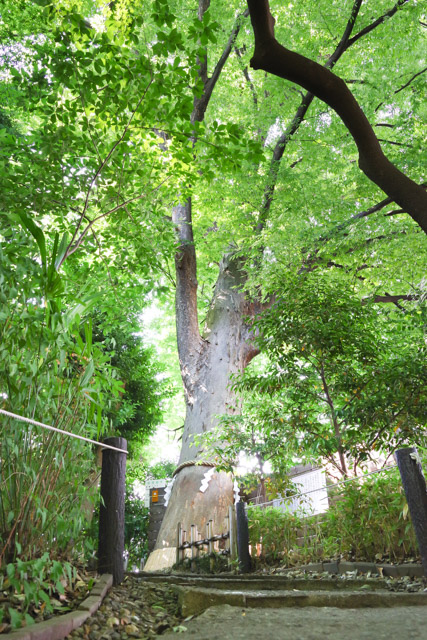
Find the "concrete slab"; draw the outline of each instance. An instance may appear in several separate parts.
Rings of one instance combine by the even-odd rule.
[[[262,576],[258,575],[249,575],[241,576],[237,575],[219,576],[206,576],[188,575],[184,576],[176,575],[163,576],[151,574],[142,579],[152,582],[165,582],[169,584],[184,585],[190,587],[246,591],[255,590],[265,591],[270,590],[324,590],[328,591],[347,590],[358,590],[363,587],[369,586],[369,590],[385,589],[385,582],[377,579],[341,579],[336,577],[316,579],[306,577],[298,578],[291,578],[281,575]]]
[[[340,609],[331,607],[295,609],[247,609],[225,605],[210,608],[197,618],[182,623],[179,636],[183,640],[258,640],[262,639],[299,640],[373,640],[388,640],[392,638],[410,640],[426,640],[427,609],[423,607],[399,607],[388,609]],[[167,633],[161,637],[165,640],[176,640],[177,633]]]
[[[363,591],[356,592],[326,591],[300,591],[296,590],[288,591],[281,590],[275,591],[255,591],[222,590],[193,587],[175,586],[178,593],[178,603],[181,613],[185,617],[199,614],[210,607],[225,604],[246,608],[279,608],[312,607],[361,608],[408,606],[427,605],[427,593],[402,593]]]

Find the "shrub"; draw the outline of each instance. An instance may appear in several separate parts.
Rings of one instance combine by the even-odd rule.
[[[72,432],[98,439],[105,425],[101,410],[119,393],[121,386],[101,347],[92,343],[91,320],[80,321],[86,306],[76,301],[67,305],[64,301],[64,284],[55,267],[59,249],[57,237],[49,260],[43,232],[32,224],[31,228],[40,248],[40,260],[25,234],[6,226],[0,238],[0,408]],[[38,557],[47,549],[53,557],[75,547],[85,522],[93,513],[88,501],[91,496],[91,484],[96,477],[94,456],[88,444],[2,415],[0,422],[0,564],[12,562],[19,555],[23,561]]]
[[[400,560],[407,556],[417,555],[416,541],[398,471],[395,470],[369,477],[360,482],[350,482],[331,490],[331,495],[336,496],[327,513],[324,514],[322,527],[324,551],[327,555],[341,555],[373,561],[387,555],[392,561]]]
[[[135,566],[140,566],[142,560],[147,556],[148,550],[148,535],[149,513],[149,508],[144,506],[144,501],[135,493],[132,483],[126,482],[125,510],[125,548],[127,557],[128,565],[131,569]]]
[[[302,521],[299,515],[283,511],[278,508],[270,507],[264,508],[256,506],[248,509],[249,535],[250,543],[252,550],[252,556],[256,555],[257,544],[262,544],[262,554],[266,560],[275,560],[280,557],[288,559],[291,551],[295,549],[298,535],[298,531],[301,527]]]
[[[8,596],[6,600],[7,605],[0,609],[0,622],[14,629],[34,623],[33,615],[41,612],[48,617],[57,609],[63,611],[68,609],[58,598],[62,598],[67,603],[66,591],[72,593],[74,598],[77,594],[75,586],[79,584],[76,569],[67,562],[62,563],[51,559],[48,553],[44,553],[41,557],[35,560],[26,561],[18,560],[5,566],[5,573],[0,574],[0,590]],[[87,588],[91,589],[91,584],[87,583]]]
[[[296,513],[284,512],[276,508],[265,508],[255,507],[248,510],[250,538],[253,554],[257,543],[262,543],[262,557],[266,560],[281,558],[287,566],[312,561],[319,561],[332,557],[344,557],[356,560],[375,561],[387,557],[392,561],[402,560],[406,557],[418,555],[415,537],[398,471],[394,469],[385,473],[330,488],[329,495],[332,500],[328,511],[320,516],[305,518],[302,510]]]

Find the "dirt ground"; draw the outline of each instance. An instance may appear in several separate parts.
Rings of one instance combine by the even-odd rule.
[[[427,640],[427,607],[422,606],[368,609],[342,609],[327,607],[286,608],[278,609],[243,609],[227,605],[212,607],[196,618],[182,622],[179,635],[184,640],[188,638],[192,640],[315,640],[407,640]],[[170,640],[177,638],[177,632],[164,634],[162,638]]]

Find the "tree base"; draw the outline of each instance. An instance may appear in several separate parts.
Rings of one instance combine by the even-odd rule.
[[[176,560],[176,547],[169,547],[171,548],[166,548],[154,550],[150,555],[144,567],[144,572],[154,572],[163,570],[171,567],[175,564]]]
[[[214,472],[205,491],[200,491],[204,477],[209,468],[202,466],[195,465],[183,469],[178,473],[164,518],[159,533],[155,549],[150,555],[145,566],[145,571],[159,571],[173,566],[176,561],[177,533],[179,522],[187,533],[187,540],[190,539],[191,524],[195,524],[202,538],[206,538],[206,526],[209,520],[213,520],[213,533],[216,534],[225,532],[225,519],[228,514],[228,509],[233,503],[233,482],[230,474]]]

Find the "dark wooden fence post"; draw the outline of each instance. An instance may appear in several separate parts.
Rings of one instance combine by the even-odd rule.
[[[125,494],[126,454],[104,448],[102,456],[101,489],[101,498],[99,521],[98,567],[99,574],[112,573],[114,584],[120,584],[124,577],[124,512]],[[127,451],[127,440],[120,437],[111,437],[104,440],[104,443]]]
[[[249,552],[249,537],[248,520],[245,505],[243,502],[237,502],[236,505],[237,543],[239,566],[241,573],[247,573],[251,571],[252,565],[251,558]]]
[[[411,447],[397,450],[394,455],[399,469],[403,486],[419,548],[425,576],[427,576],[427,493],[426,482],[419,459],[419,455],[416,447]]]

